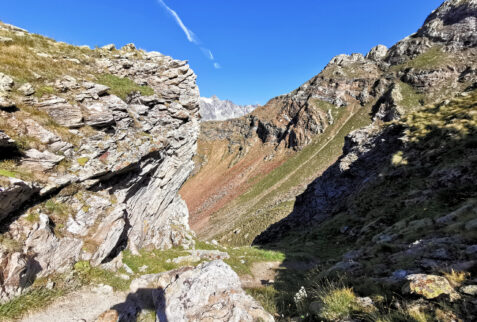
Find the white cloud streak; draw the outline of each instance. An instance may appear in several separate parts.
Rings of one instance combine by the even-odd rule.
[[[165,8],[168,13],[174,18],[176,22],[183,31],[187,38],[189,42],[193,43],[197,45],[201,45],[196,35],[184,24],[182,20],[177,13],[177,12],[172,9],[162,0],[157,0],[158,3]],[[215,58],[211,50],[204,47],[200,47],[201,50],[205,56],[209,59],[214,62],[213,65],[215,69],[220,69],[221,67],[219,63],[215,62]]]
[[[168,6],[167,6],[163,0],[158,0],[159,4],[161,4],[169,13],[175,19],[177,24],[178,24],[185,34],[190,43],[198,44],[199,42],[194,33],[188,28],[185,25],[177,13]]]
[[[214,61],[214,56],[210,49],[208,49],[204,47],[200,47],[201,50],[206,57],[213,61]]]

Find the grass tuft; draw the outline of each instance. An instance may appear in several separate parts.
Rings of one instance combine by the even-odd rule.
[[[78,158],[77,161],[80,166],[85,166],[86,164],[89,160],[89,158],[87,157],[80,157],[82,158]]]
[[[457,287],[459,286],[470,277],[470,273],[461,271],[456,271],[452,268],[450,272],[446,272],[444,273],[444,277],[449,281],[452,286]]]
[[[319,318],[331,321],[346,319],[350,317],[352,312],[356,309],[356,296],[351,288],[345,286],[340,283],[325,281],[316,285],[315,288],[311,291],[312,299],[322,304],[317,315]]]
[[[126,78],[121,78],[113,75],[107,74],[103,74],[97,77],[97,82],[104,85],[110,87],[110,92],[124,100],[126,100],[129,94],[133,92],[139,92],[143,96],[149,96],[154,94],[154,90],[148,86],[142,86],[137,84],[130,79]]]

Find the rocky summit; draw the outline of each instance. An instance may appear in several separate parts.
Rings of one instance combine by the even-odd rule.
[[[216,96],[212,96],[211,98],[201,97],[199,101],[200,111],[201,116],[203,121],[221,121],[229,119],[241,117],[242,116],[248,114],[258,107],[258,105],[237,105],[232,102],[228,100],[221,100]]]
[[[195,75],[187,62],[137,48],[132,43],[119,48],[112,44],[92,49],[67,44],[0,22],[0,321],[147,321],[473,321],[477,319],[477,23],[477,0],[447,0],[431,13],[417,31],[389,48],[379,44],[365,54],[337,55],[315,76],[291,92],[271,99],[263,106],[239,106],[229,101],[200,97]]]

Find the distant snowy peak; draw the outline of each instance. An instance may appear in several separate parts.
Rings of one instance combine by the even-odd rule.
[[[202,117],[202,121],[220,121],[240,117],[249,113],[260,105],[238,105],[228,100],[221,100],[215,95],[210,98],[200,97],[200,113]]]

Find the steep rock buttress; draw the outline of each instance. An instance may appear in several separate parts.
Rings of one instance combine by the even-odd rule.
[[[4,300],[18,294],[38,277],[69,270],[76,261],[87,260],[94,265],[114,265],[114,258],[126,247],[134,253],[141,248],[169,248],[175,246],[191,247],[194,242],[188,224],[188,208],[177,192],[194,168],[192,158],[195,153],[199,126],[199,91],[195,82],[196,76],[185,61],[179,61],[155,52],[145,52],[130,44],[118,50],[111,46],[93,50],[60,43],[13,26],[1,24],[0,33],[12,41],[1,44],[1,58],[18,56],[17,65],[2,64],[0,76],[0,149],[1,153],[0,200],[1,239],[0,256],[0,298]]]

